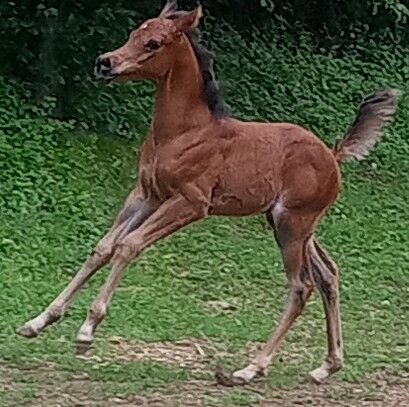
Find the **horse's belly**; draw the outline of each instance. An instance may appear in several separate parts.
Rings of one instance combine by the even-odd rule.
[[[214,215],[237,216],[245,216],[260,213],[266,211],[273,203],[277,194],[273,182],[270,182],[266,179],[261,178],[260,180],[251,183],[239,182],[241,177],[237,177],[237,183],[227,182],[229,183],[222,182],[214,188],[209,213]]]

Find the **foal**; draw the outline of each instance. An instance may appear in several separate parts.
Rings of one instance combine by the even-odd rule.
[[[109,231],[97,245],[78,273],[56,299],[39,315],[25,324],[19,331],[22,336],[33,337],[62,316],[80,287],[99,269],[112,260],[112,270],[91,307],[77,337],[78,344],[86,348],[93,342],[95,330],[106,314],[109,302],[128,264],[148,246],[189,224],[210,215],[241,216],[265,213],[280,248],[290,287],[287,306],[275,331],[257,357],[246,367],[233,373],[231,377],[219,376],[219,380],[227,384],[249,382],[256,376],[265,373],[287,331],[299,315],[316,286],[321,293],[326,316],[328,343],[328,353],[322,365],[310,373],[313,381],[320,382],[342,367],[343,360],[337,267],[313,235],[318,222],[337,198],[341,181],[339,163],[348,159],[363,158],[381,135],[384,127],[395,113],[398,92],[394,90],[380,91],[365,98],[359,108],[356,119],[334,148],[329,148],[312,133],[294,124],[243,122],[223,115],[210,54],[196,43],[191,33],[198,25],[202,12],[200,6],[191,12],[178,11],[174,1],[167,3],[159,17],[147,21],[134,31],[122,47],[102,55],[96,61],[96,76],[108,80],[152,79],[158,84],[151,127],[140,152],[138,183],[130,194]]]

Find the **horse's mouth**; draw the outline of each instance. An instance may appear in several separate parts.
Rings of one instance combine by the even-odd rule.
[[[97,73],[96,78],[101,81],[105,81],[110,82],[116,79],[119,75],[115,74],[106,74],[102,75]]]
[[[108,83],[113,81],[117,78],[118,78],[119,75],[114,75],[110,74],[112,75],[100,76],[98,79],[108,82]]]
[[[96,66],[95,65],[94,73],[95,77],[100,80],[104,80],[110,82],[119,76],[118,75],[118,74],[112,72],[112,69],[101,69],[100,67]]]

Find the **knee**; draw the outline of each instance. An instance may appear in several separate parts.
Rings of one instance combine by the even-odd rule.
[[[94,249],[91,254],[92,257],[99,257],[99,259],[103,260],[107,260],[111,257],[112,253],[113,250],[112,245],[108,245],[104,243],[99,243]]]
[[[114,263],[119,261],[120,262],[124,262],[128,263],[129,262],[140,252],[139,245],[134,242],[130,242],[125,238],[122,242],[116,245],[114,251],[114,255],[113,259]]]

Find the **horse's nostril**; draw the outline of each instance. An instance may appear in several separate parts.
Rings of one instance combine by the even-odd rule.
[[[111,76],[111,70],[112,68],[110,58],[106,57],[98,57],[95,62],[95,74],[99,77],[107,77]]]
[[[111,62],[109,58],[101,58],[100,60],[99,58],[99,63],[101,67],[108,68],[108,69],[111,68]]]

